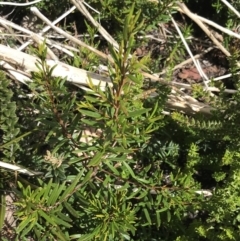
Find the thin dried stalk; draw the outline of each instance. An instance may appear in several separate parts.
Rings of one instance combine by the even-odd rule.
[[[93,26],[97,28],[99,32],[106,40],[108,42],[112,45],[118,50],[119,49],[119,45],[118,44],[106,30],[93,18],[84,5],[82,1],[71,0],[71,1],[82,14],[93,24]]]
[[[53,25],[51,21],[48,20],[45,16],[40,13],[36,7],[32,7],[31,10],[33,12],[43,21],[53,29],[57,32],[65,37],[69,40],[93,52],[102,58],[111,62],[113,62],[113,59],[109,56],[91,46],[88,45],[82,41],[72,36],[61,29]]]
[[[231,56],[231,55],[223,46],[214,36],[213,34],[207,27],[197,16],[197,15],[192,13],[187,7],[184,3],[177,2],[178,8],[179,6],[179,11],[184,13],[196,23],[206,34],[220,50],[227,56]]]

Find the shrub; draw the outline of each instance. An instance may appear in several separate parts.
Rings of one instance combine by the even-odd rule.
[[[15,214],[18,222],[16,230],[16,240],[25,240],[29,237],[39,240],[139,240],[179,241],[186,240],[239,240],[239,235],[239,135],[237,131],[239,116],[238,106],[240,102],[239,92],[230,97],[220,93],[217,99],[209,96],[201,90],[196,90],[197,94],[203,95],[217,110],[210,115],[187,115],[178,111],[170,111],[169,115],[164,112],[171,89],[163,84],[146,82],[142,72],[147,71],[153,65],[148,55],[140,59],[133,54],[137,44],[136,34],[152,27],[148,22],[160,12],[159,19],[168,20],[168,1],[152,10],[152,4],[136,0],[136,8],[132,7],[127,11],[131,1],[124,2],[108,1],[108,5],[102,1],[103,8],[110,8],[111,12],[105,13],[104,21],[108,22],[114,16],[118,16],[118,8],[123,5],[119,19],[122,32],[119,36],[119,52],[109,45],[113,61],[108,63],[110,80],[105,86],[95,86],[89,78],[89,91],[83,92],[67,83],[65,79],[52,77],[53,68],[49,68],[46,63],[47,51],[43,43],[36,52],[40,60],[37,64],[40,71],[33,73],[33,82],[21,92],[22,98],[14,99],[12,95],[19,95],[21,90],[11,90],[9,82],[2,74],[0,87],[1,115],[1,158],[5,161],[13,162],[17,157],[22,165],[44,173],[39,177],[30,178],[17,174],[18,186],[14,191],[17,197],[16,204],[17,210]],[[231,71],[237,73],[237,60],[239,56],[237,51],[229,60]],[[183,46],[179,43],[179,49],[173,48],[167,63],[172,66],[178,51]],[[82,56],[75,56],[74,65],[81,65]],[[91,61],[100,61],[94,56],[88,56]],[[151,95],[150,87],[154,87],[155,97]],[[27,96],[28,92],[33,94],[30,102]],[[85,67],[92,69],[91,64]],[[83,56],[89,55],[83,51]],[[238,80],[235,84],[238,90]],[[137,10],[144,7],[142,12]]]

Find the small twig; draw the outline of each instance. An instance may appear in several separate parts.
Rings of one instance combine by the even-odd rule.
[[[36,0],[31,2],[25,3],[20,3],[6,2],[0,2],[0,5],[4,5],[19,6],[27,6],[32,5],[36,3],[43,1],[41,0]]]
[[[240,18],[240,14],[229,2],[225,0],[220,0],[231,10]]]
[[[15,171],[31,176],[39,175],[40,174],[44,174],[41,172],[37,172],[29,170],[25,168],[23,168],[19,166],[8,163],[7,163],[0,161],[0,167],[1,167]]]
[[[163,34],[165,41],[167,39],[166,28],[165,29],[163,23],[162,23],[158,24],[158,25],[161,30],[162,36]]]
[[[188,59],[177,65],[172,69],[175,70],[176,70],[181,68],[188,64],[192,63],[193,61],[193,59],[191,58]],[[209,47],[209,48],[205,50],[201,53],[193,56],[194,59],[199,59],[201,57],[205,54],[209,52],[215,48],[213,47]],[[158,73],[155,74],[159,75],[162,75],[166,73],[167,71],[165,68],[162,72]]]
[[[100,25],[100,15],[101,13],[92,7],[83,0],[84,1],[82,1],[84,5],[85,3],[85,5],[96,13],[98,14],[99,18],[98,17],[99,23]]]
[[[16,80],[24,84],[26,84],[26,82],[31,82],[31,75],[25,71],[17,68],[17,65],[15,68],[11,65],[10,64],[5,62],[6,61],[1,61],[0,64],[4,69],[8,71],[11,76]]]
[[[152,35],[146,35],[144,36],[137,36],[138,39],[151,39],[156,41],[162,43],[166,42],[166,39],[163,39],[157,38]]]
[[[55,25],[68,15],[76,9],[77,8],[73,7],[59,17],[54,21],[53,20],[52,24]],[[39,33],[37,34],[41,36],[49,30],[52,28],[49,26],[45,26],[47,27],[44,27],[42,31]],[[19,48],[17,49],[21,50],[25,49],[31,42],[31,40],[28,41]]]
[[[19,42],[20,43],[22,44],[23,43],[21,39],[14,33],[14,31],[5,24],[2,22],[0,22],[0,23],[4,28],[8,30],[11,35],[12,36],[16,38]]]
[[[68,39],[77,44],[93,52],[102,58],[106,60],[108,60],[113,63],[113,61],[112,57],[107,55],[91,46],[90,46],[86,44],[82,41],[78,39],[77,39],[71,35],[67,33],[61,29],[52,24],[52,22],[47,19],[44,15],[42,15],[36,7],[32,7],[31,10],[33,12],[43,21],[53,29],[57,32],[64,36]]]
[[[92,17],[84,5],[82,1],[71,0],[71,1],[77,8],[98,30],[101,34],[110,44],[114,46],[117,51],[119,49],[119,45],[118,44],[106,30]]]
[[[179,8],[178,10],[184,13],[196,23],[206,34],[220,50],[227,56],[231,56],[231,55],[223,46],[213,35],[211,32],[205,25],[202,21],[204,20],[198,16],[197,15],[192,13],[187,7],[184,3],[177,2],[176,4],[177,4]]]
[[[0,24],[4,24],[11,27],[12,28],[22,32],[25,33],[31,37],[32,35],[36,35],[39,39],[43,41],[44,39],[45,38],[31,31],[20,26],[9,21],[5,19],[0,17]],[[65,48],[65,45],[61,44],[58,44],[53,41],[46,39],[46,43],[53,46],[54,47],[73,57],[73,54]],[[28,45],[26,42],[25,44],[21,46],[18,50],[22,50]],[[63,45],[64,47],[62,47]],[[68,46],[67,48],[69,48]]]
[[[191,90],[193,89],[190,84],[181,83],[173,81],[173,83],[172,81],[173,85],[179,88],[188,89],[186,90]],[[220,89],[216,87],[209,87],[209,89],[208,90],[212,92],[220,92]],[[229,89],[224,89],[223,93],[224,92],[226,93],[230,93],[232,94],[237,92],[237,90]]]
[[[207,91],[208,91],[208,87],[209,89],[207,82],[209,80],[205,73],[203,71],[199,62],[195,60],[193,55],[187,43],[184,38],[184,37],[181,32],[181,31],[177,25],[175,21],[172,17],[170,14],[170,16],[172,21],[182,41],[188,53],[192,59],[193,62],[196,67],[196,68],[198,71],[203,80],[203,82]]]
[[[33,32],[25,28],[20,26],[5,19],[0,17],[0,22],[6,24],[6,25],[11,27],[12,28],[22,32],[26,34],[31,35]]]
[[[201,65],[199,61],[200,60],[196,60],[197,65],[200,67],[200,72],[199,73],[203,80],[203,82],[207,91],[209,90],[209,88],[208,84],[210,81],[204,72],[201,67]]]
[[[200,16],[196,15],[196,18],[203,22],[204,22],[209,25],[229,35],[230,36],[240,39],[240,35],[228,29],[221,26],[210,20],[204,18]]]

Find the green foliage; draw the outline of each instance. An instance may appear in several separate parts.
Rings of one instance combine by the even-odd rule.
[[[136,35],[152,28],[160,19],[164,21],[168,21],[168,11],[172,12],[170,1],[154,3],[135,1],[135,9],[131,1],[102,1],[103,15],[103,22],[115,25],[117,21],[111,22],[114,17],[120,22],[116,33],[119,37],[119,52],[109,45],[110,54],[114,61],[108,64],[110,81],[104,85],[95,86],[89,78],[89,92],[84,92],[68,84],[65,79],[53,77],[54,67],[50,68],[46,62],[46,49],[44,43],[34,52],[39,58],[38,71],[33,74],[33,82],[23,91],[21,101],[15,97],[20,93],[16,90],[12,91],[10,83],[3,75],[0,76],[1,126],[1,141],[0,146],[1,160],[12,162],[17,161],[26,166],[33,167],[45,174],[38,179],[18,176],[18,186],[14,191],[17,198],[15,215],[17,219],[16,240],[27,240],[28,236],[36,240],[70,240],[149,241],[239,240],[239,214],[240,142],[238,130],[240,114],[239,110],[240,97],[238,92],[230,98],[221,92],[217,98],[212,98],[197,85],[193,87],[195,97],[202,98],[217,109],[212,115],[190,115],[171,111],[169,116],[163,114],[170,89],[165,86],[155,83],[146,83],[141,71],[151,71],[155,67],[148,56],[139,59],[133,54],[138,42]],[[72,65],[89,70],[100,63],[99,58],[86,50],[81,50],[80,54],[73,59]],[[171,78],[173,64],[183,53],[180,41],[176,38],[176,45],[169,46],[169,58],[164,62],[169,68],[168,78]],[[236,63],[239,56],[237,50],[229,60],[231,70],[234,75],[237,90],[239,86],[236,74],[238,70]],[[90,45],[100,46],[94,40],[95,29],[88,28]],[[2,226],[5,199],[1,199],[0,224]],[[190,28],[186,27],[182,29],[186,37],[190,34]],[[97,6],[101,6],[99,1],[89,1]],[[27,96],[29,91],[33,95],[30,102]],[[151,98],[152,88],[157,95]],[[216,10],[223,11],[216,4]],[[1,189],[6,184],[2,182]]]
[[[16,110],[16,104],[12,100],[12,96],[13,94],[10,88],[10,81],[6,79],[6,78],[3,72],[0,72],[0,129],[0,160],[6,162],[10,163],[15,161],[15,155],[16,151],[19,147],[18,143],[13,143],[5,147],[4,144],[8,143],[14,139],[19,133],[19,128],[16,127],[18,119],[15,112]],[[6,210],[6,206],[5,193],[2,191],[6,184],[3,179],[4,175],[6,179],[7,174],[3,173],[0,183],[0,189],[1,187],[0,196],[0,229],[2,229],[4,223],[4,219]]]
[[[18,237],[22,238],[30,233],[38,239],[45,240],[48,233],[48,239],[70,240],[72,238],[80,240],[128,240],[135,239],[144,227],[158,229],[162,227],[162,223],[171,223],[175,216],[178,220],[184,212],[186,203],[191,205],[190,200],[197,198],[193,190],[195,185],[191,177],[185,173],[181,173],[176,166],[176,160],[178,156],[178,145],[169,141],[158,142],[158,150],[154,156],[146,156],[154,147],[153,133],[165,127],[166,119],[161,113],[168,93],[168,89],[162,92],[163,87],[159,86],[159,96],[154,103],[150,98],[143,98],[145,90],[144,79],[140,70],[147,70],[148,56],[139,60],[134,56],[130,57],[135,45],[135,35],[143,28],[143,22],[139,23],[140,11],[134,17],[132,8],[126,18],[119,51],[115,51],[113,47],[109,46],[115,64],[109,64],[109,70],[111,82],[104,87],[105,91],[99,86],[94,86],[89,78],[90,93],[85,93],[83,101],[70,92],[64,80],[52,76],[53,68],[49,68],[46,64],[46,50],[42,44],[37,51],[40,60],[37,64],[39,71],[33,74],[34,81],[30,86],[35,98],[30,105],[38,114],[34,120],[38,128],[36,133],[44,133],[48,148],[43,158],[35,159],[45,164],[40,169],[46,173],[42,182],[26,186],[19,182],[19,199],[16,203],[18,210],[16,214],[20,222],[17,229]],[[85,128],[93,130],[100,130],[98,137],[93,137],[90,143],[79,142]],[[173,170],[168,177],[161,168],[162,163],[167,163]],[[151,232],[140,235],[144,239],[149,239],[153,234]],[[29,150],[36,156],[38,152],[33,148]],[[165,186],[165,182],[169,182],[171,186]],[[78,172],[82,172],[80,176],[76,176]],[[188,195],[181,195],[186,191]],[[180,207],[177,211],[173,207]],[[49,177],[54,178],[49,181]]]
[[[105,1],[101,0],[101,1],[92,0],[87,3],[101,12],[101,22],[103,26],[111,32],[111,29],[114,29],[114,34],[118,33],[116,37],[119,37],[121,40],[121,28],[125,27],[124,23],[124,19],[129,10],[134,3],[135,5],[134,13],[140,10],[141,12],[138,22],[144,21],[144,25],[141,31],[145,32],[156,28],[159,22],[165,22],[169,21],[168,11],[174,12],[173,7],[174,1],[164,0],[166,1],[160,2],[139,0],[129,1],[131,0],[123,1],[109,0]]]
[[[80,48],[78,54],[74,54],[74,58],[69,60],[69,64],[73,65],[72,66],[84,69],[88,71],[92,71],[95,69],[93,68],[97,66],[100,64],[100,60],[98,56],[96,56],[96,54],[88,49],[84,48]],[[100,43],[100,41],[95,42],[95,36],[97,33],[97,29],[92,28],[85,20],[85,23],[87,30],[89,36],[85,37],[84,38],[84,42],[90,46],[91,46],[97,49]]]
[[[0,108],[1,106],[0,113],[0,123],[1,145],[11,141],[12,140],[17,136],[19,132],[19,128],[17,128],[17,123],[18,119],[15,112],[16,112],[16,106],[15,102],[12,101],[12,97],[13,93],[9,87],[10,81],[6,79],[6,78],[2,72],[0,74],[1,85],[0,90]],[[1,154],[2,160],[9,162],[13,162],[15,157],[15,151],[19,148],[19,144],[12,144],[2,149]]]
[[[69,240],[69,236],[65,234],[64,229],[72,227],[71,223],[72,221],[70,217],[62,212],[63,208],[63,205],[76,190],[77,188],[77,184],[83,172],[79,173],[74,180],[69,186],[64,182],[60,185],[57,183],[53,183],[51,179],[47,184],[44,184],[33,191],[30,186],[25,187],[20,183],[18,183],[21,191],[21,196],[18,202],[14,204],[19,208],[16,214],[21,221],[17,228],[17,234],[20,233],[19,238],[25,237],[28,233],[33,231],[36,237],[40,240],[52,240],[55,236],[59,240]]]

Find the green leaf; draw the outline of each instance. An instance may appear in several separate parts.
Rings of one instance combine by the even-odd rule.
[[[56,224],[61,225],[62,225],[67,228],[69,228],[73,226],[67,222],[63,220],[62,216],[64,215],[62,214],[59,213],[58,215],[62,218],[58,218],[55,214],[52,218]],[[68,218],[65,216],[64,214],[65,218]],[[71,222],[71,219],[70,220]]]
[[[50,224],[53,224],[51,225],[56,226],[56,223],[50,216],[46,214],[43,210],[39,209],[38,212],[39,215],[43,218]]]
[[[115,64],[120,68],[121,66],[121,62],[119,57],[117,53],[114,48],[114,46],[110,45],[109,44],[109,49],[111,56],[113,59]]]
[[[93,240],[93,239],[96,234],[95,231],[94,233],[90,233],[85,235],[83,235],[77,240],[80,241],[89,241]]]
[[[99,164],[101,161],[104,153],[103,152],[99,152],[96,154],[95,155],[92,159],[88,164],[89,167],[94,166],[100,165]]]
[[[128,75],[128,78],[135,83],[139,84],[138,83],[140,82],[139,78],[134,75]]]
[[[28,226],[31,222],[32,221],[31,218],[34,214],[36,214],[35,212],[31,217],[29,216],[24,217],[23,221],[21,221],[19,225],[17,227],[17,233],[20,234],[20,232],[24,229],[28,227]]]
[[[163,208],[159,210],[155,211],[158,213],[160,213],[168,210],[168,208],[166,207],[164,208]]]
[[[68,222],[72,222],[72,220],[68,215],[67,213],[67,215],[62,213],[61,211],[58,211],[57,214],[58,217],[64,221]],[[60,209],[62,210],[62,205]]]
[[[47,205],[50,206],[54,204],[55,204],[56,201],[60,195],[62,191],[66,186],[65,181],[59,188],[59,184],[56,184],[54,188],[51,192],[50,196],[48,198]]]
[[[57,237],[59,238],[56,240],[66,241],[70,240],[68,236],[67,238],[65,234],[64,236],[64,234],[59,227],[56,227],[56,231],[53,227],[51,230],[52,233]]]
[[[121,174],[119,172],[110,162],[106,161],[103,163],[106,164],[111,171],[116,175],[118,176]]]
[[[98,97],[97,99],[96,96],[94,96],[86,95],[85,98],[86,100],[92,103],[98,103],[99,101]]]
[[[46,187],[46,185],[43,189],[43,187],[36,188],[38,189],[32,191],[32,199],[34,199],[34,201],[39,202],[40,202],[41,198],[43,200],[45,200],[47,199],[43,197],[44,194],[47,198],[48,194],[48,193],[49,192],[45,191]]]
[[[132,177],[135,178],[135,175],[133,171],[129,165],[124,161],[122,162],[124,166],[125,166]]]
[[[147,190],[143,190],[141,194],[136,198],[141,199],[148,195],[149,191]]]
[[[128,117],[135,117],[140,116],[148,112],[150,109],[149,108],[147,109],[142,109],[131,112],[128,113]]]
[[[107,187],[109,182],[111,182],[111,178],[108,174],[103,182],[103,186]]]
[[[130,197],[129,195],[126,199],[128,200],[136,197],[139,192],[141,192],[141,188],[139,188],[135,191],[130,193]],[[139,199],[138,196],[137,199]],[[148,193],[147,191],[146,193]]]
[[[25,237],[33,228],[36,224],[37,222],[37,218],[35,218],[30,220],[29,221],[29,226],[24,229],[21,234],[21,237]]]
[[[167,213],[167,221],[170,222],[171,218],[171,214],[169,210]]]
[[[82,182],[82,186],[83,185],[90,180],[93,172],[93,170],[90,170],[84,178]]]
[[[129,234],[125,232],[126,233],[120,232],[120,235],[123,236],[124,240],[130,240],[130,238]]]
[[[158,212],[156,212],[157,228],[158,227],[160,227],[161,223],[160,213]]]
[[[128,190],[130,185],[129,184],[127,181],[122,187],[116,189],[119,191],[121,191]]]
[[[2,229],[4,224],[6,209],[6,196],[3,194],[1,194],[0,197],[0,232]]]
[[[149,118],[149,119],[153,119],[152,118],[156,112],[158,108],[158,103],[157,101],[152,112]]]
[[[147,220],[149,224],[152,224],[150,216],[148,210],[145,208],[143,208],[144,213]]]
[[[41,188],[37,188],[41,190],[37,190],[34,192],[38,193],[38,191],[40,196],[44,195],[43,196],[43,199],[46,200],[49,198],[50,193],[52,186],[52,181],[54,180],[50,179],[47,185],[44,185],[44,188],[39,187]]]
[[[0,146],[0,150],[1,149],[8,147],[14,143],[17,143],[26,136],[30,135],[31,134],[35,131],[37,131],[37,129],[35,129],[33,130],[28,132],[23,134],[23,135],[20,136],[12,140],[11,141]]]
[[[98,112],[88,111],[90,110],[79,109],[80,112],[85,115],[89,117],[97,118],[101,118],[102,117]]]
[[[143,183],[148,184],[151,182],[148,180],[146,180],[142,178],[135,177],[135,181],[136,180]]]
[[[83,174],[83,170],[84,171],[83,169],[76,177],[75,179],[68,188],[67,188],[59,199],[59,202],[61,202],[65,199],[67,195],[71,194],[79,181]]]
[[[77,218],[79,217],[76,210],[67,202],[64,202],[63,204],[68,211],[71,215]]]

